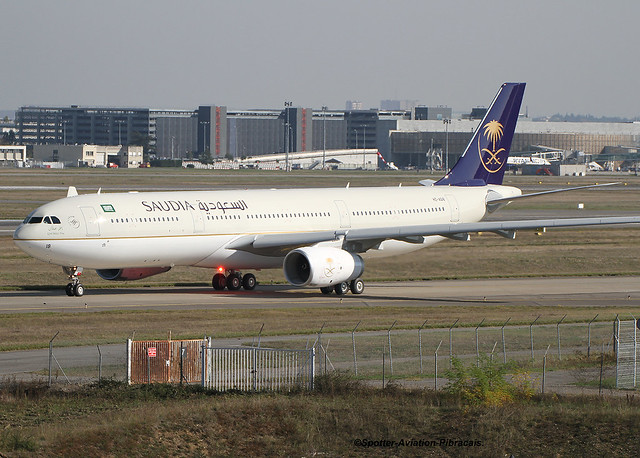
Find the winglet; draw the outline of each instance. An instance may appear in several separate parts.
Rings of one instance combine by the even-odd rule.
[[[77,189],[73,186],[69,186],[67,194],[67,197],[71,197],[79,195],[78,194]]]

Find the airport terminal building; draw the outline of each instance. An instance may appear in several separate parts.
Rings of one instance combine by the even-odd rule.
[[[448,164],[452,166],[465,149],[483,113],[481,109],[474,109],[470,115],[453,117],[450,107],[417,107],[410,110],[341,110],[317,109],[288,106],[283,109],[264,109],[232,111],[221,105],[201,105],[196,110],[151,109],[147,108],[59,107],[22,107],[16,113],[16,139],[19,144],[145,145],[160,158],[173,159],[197,158],[204,155],[214,160],[226,158],[235,160],[268,154],[341,149],[377,149],[386,160],[400,167],[441,168]],[[612,148],[619,148],[613,158],[633,157],[640,145],[640,123],[542,122],[522,118],[518,122],[512,148],[513,153],[533,151],[537,146],[567,151],[581,151],[593,158],[608,151],[610,159]]]

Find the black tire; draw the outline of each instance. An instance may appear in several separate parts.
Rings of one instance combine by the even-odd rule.
[[[355,294],[362,294],[364,290],[365,286],[363,280],[359,278],[357,278],[351,282],[350,288],[352,293]]]
[[[232,274],[227,277],[227,281],[226,282],[227,288],[231,291],[235,291],[240,289],[242,285],[242,279],[240,275],[238,274]]]
[[[255,275],[254,275],[250,273],[249,274],[245,274],[242,278],[242,285],[245,290],[254,290],[255,288],[257,283]]]
[[[82,297],[84,294],[84,287],[81,283],[77,283],[77,284],[73,286],[73,294],[77,297]]]
[[[333,292],[333,288],[331,287],[321,287],[320,290],[322,294],[327,295],[332,293]]]
[[[68,297],[69,295],[70,297],[74,296],[73,288],[73,284],[72,283],[68,283],[65,288],[65,291]]]
[[[342,295],[346,294],[349,290],[349,284],[346,282],[340,282],[342,283],[337,284],[334,289],[337,295]]]
[[[212,283],[214,290],[224,290],[227,284],[227,280],[223,273],[218,273],[213,276]]]

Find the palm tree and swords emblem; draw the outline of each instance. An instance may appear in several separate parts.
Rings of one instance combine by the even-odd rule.
[[[492,144],[492,149],[484,148],[479,151],[480,158],[483,165],[486,170],[491,173],[496,173],[503,167],[503,161],[497,156],[502,152],[507,150],[504,148],[499,148],[496,152],[496,143],[498,143],[504,134],[503,129],[503,125],[496,120],[492,120],[483,127],[484,131],[484,135]],[[488,153],[488,156],[483,157],[483,153]]]

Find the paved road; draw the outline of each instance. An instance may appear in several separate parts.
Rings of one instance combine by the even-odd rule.
[[[321,295],[317,289],[299,289],[288,286],[259,285],[255,291],[217,292],[207,287],[143,288],[89,289],[82,298],[68,297],[63,290],[39,291],[0,291],[0,313],[45,312],[66,312],[147,309],[170,310],[198,309],[253,308],[325,307],[338,304],[362,306],[398,306],[421,307],[448,305],[541,305],[590,306],[640,306],[640,277],[586,277],[582,278],[531,278],[373,283],[367,284],[364,294],[358,296],[349,294],[342,297],[334,295]]]

